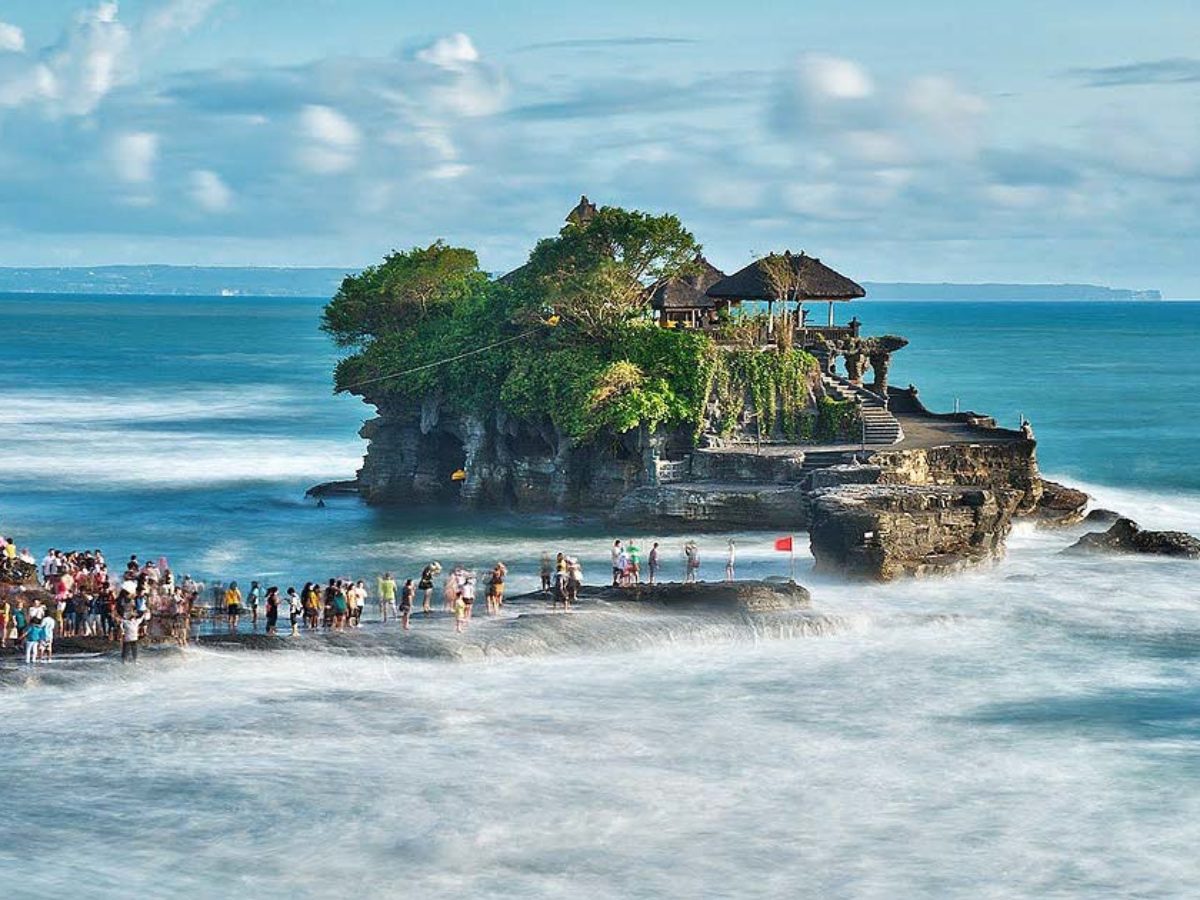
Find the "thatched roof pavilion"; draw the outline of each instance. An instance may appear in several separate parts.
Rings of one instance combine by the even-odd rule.
[[[794,295],[787,298],[802,301],[847,301],[865,296],[865,291],[860,285],[824,264],[818,259],[802,253],[795,255],[787,252],[782,256],[791,266],[796,278]],[[772,301],[781,299],[767,269],[767,264],[760,259],[709,287],[707,292],[710,297],[727,300],[749,300]]]
[[[659,312],[659,320],[665,325],[670,322],[683,322],[695,326],[697,317],[714,309],[721,302],[707,294],[707,289],[726,276],[701,255],[696,261],[699,270],[694,274],[670,280],[659,286],[651,296],[650,307]]]
[[[860,285],[824,264],[817,258],[808,256],[802,252],[798,256],[788,251],[779,257],[792,272],[785,296],[781,296],[777,277],[773,279],[768,259],[760,259],[711,286],[707,292],[710,297],[728,302],[755,301],[775,302],[792,300],[800,307],[807,301],[829,302],[829,326],[833,325],[833,303],[864,297],[866,292]]]

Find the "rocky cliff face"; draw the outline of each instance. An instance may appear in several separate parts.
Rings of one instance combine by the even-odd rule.
[[[891,580],[904,575],[924,575],[950,572],[1000,555],[1023,496],[1022,491],[952,486],[851,485],[817,491],[812,499],[811,546],[817,569],[866,580]]]
[[[382,406],[380,416],[367,422],[359,433],[369,441],[368,452],[358,476],[359,492],[372,504],[457,503],[479,506],[501,506],[537,511],[609,509],[626,493],[646,481],[648,464],[653,450],[665,446],[673,436],[632,433],[605,443],[582,446],[559,434],[550,426],[516,420],[502,413],[485,416],[447,412],[432,400],[420,406]],[[466,471],[466,479],[457,482],[452,476],[458,470]]]

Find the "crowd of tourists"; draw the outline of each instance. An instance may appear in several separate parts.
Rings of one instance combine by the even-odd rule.
[[[440,608],[451,615],[455,632],[464,632],[472,620],[478,595],[482,591],[487,616],[499,616],[504,606],[508,568],[501,560],[482,573],[458,564],[446,572],[436,560],[425,565],[417,576],[399,580],[390,570],[375,578],[373,596],[363,579],[338,578],[306,582],[302,588],[265,586],[255,579],[244,590],[237,581],[208,585],[187,575],[177,580],[166,558],[141,560],[133,554],[119,571],[113,572],[101,550],[66,551],[51,548],[39,562],[9,537],[0,537],[0,582],[21,585],[34,570],[41,590],[29,591],[22,585],[0,594],[0,650],[16,645],[30,664],[53,659],[55,637],[97,638],[121,645],[123,661],[137,662],[139,643],[147,637],[186,645],[194,625],[207,618],[215,631],[223,615],[228,633],[235,634],[247,623],[255,633],[261,626],[267,635],[279,634],[280,618],[285,617],[290,635],[322,630],[339,632],[361,627],[365,612],[373,603],[380,622],[396,621],[407,632],[418,603],[423,616],[434,613],[435,594],[440,594]],[[542,593],[549,595],[552,611],[571,611],[583,584],[583,568],[576,556],[542,553],[539,570]],[[662,569],[661,547],[655,541],[645,556],[633,541],[615,540],[611,548],[612,586],[629,587],[643,583],[643,564],[647,583],[657,583]],[[693,540],[684,544],[684,582],[695,582],[700,566],[699,549]],[[725,578],[734,578],[735,545],[728,541]]]
[[[68,551],[51,548],[39,562],[27,552],[12,555],[8,549],[16,545],[6,537],[2,554],[8,562],[2,580],[23,585],[0,595],[0,650],[17,643],[30,664],[53,659],[55,637],[80,637],[97,638],[121,643],[123,661],[136,661],[139,641],[148,636],[187,643],[195,584],[191,583],[192,596],[186,583],[177,585],[166,559],[141,561],[133,554],[120,572],[112,572],[102,550]],[[41,591],[27,591],[23,586],[28,568],[34,568]],[[27,569],[19,570],[13,560],[19,560]]]

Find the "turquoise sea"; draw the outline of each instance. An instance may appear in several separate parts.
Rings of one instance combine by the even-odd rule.
[[[0,804],[0,869],[6,897],[107,896],[134,890],[155,897],[495,896],[510,897],[1188,897],[1200,878],[1200,567],[1180,561],[1060,557],[1071,535],[1019,528],[1004,563],[957,579],[853,587],[815,578],[801,559],[801,576],[835,626],[819,635],[681,618],[650,638],[634,622],[601,622],[569,651],[535,639],[474,661],[413,659],[397,632],[361,651],[231,654],[199,650],[132,670],[68,666],[0,680],[8,800]],[[176,569],[205,579],[258,578],[283,585],[338,574],[412,573],[429,558],[480,566],[505,558],[517,589],[531,584],[542,549],[578,552],[589,576],[602,577],[613,536],[660,540],[674,560],[684,535],[612,535],[601,525],[558,516],[366,508],[344,499],[320,509],[302,496],[311,483],[352,476],[364,449],[356,433],[369,408],[330,392],[335,350],[316,329],[322,300],[0,295],[0,530],[35,548],[102,546],[111,558],[166,555]],[[898,332],[912,341],[894,360],[893,383],[917,383],[928,406],[986,411],[1005,424],[1033,421],[1043,470],[1152,527],[1200,531],[1200,303],[938,303],[866,301],[853,306],[868,333]],[[786,572],[768,534],[738,533],[740,577]],[[726,534],[700,537],[707,574],[719,578]],[[46,866],[28,866],[29,851],[87,848]]]

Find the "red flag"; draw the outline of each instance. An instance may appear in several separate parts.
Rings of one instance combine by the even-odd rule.
[[[791,552],[793,551],[793,540],[792,536],[785,537],[776,539],[774,543],[774,548],[776,551]]]

